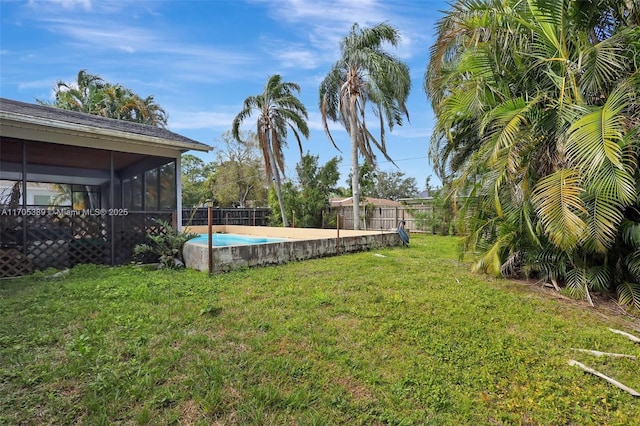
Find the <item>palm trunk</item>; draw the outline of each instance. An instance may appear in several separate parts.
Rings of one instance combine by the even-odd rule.
[[[281,183],[280,178],[275,162],[270,141],[270,138],[268,141],[268,153],[272,176],[273,176],[275,186],[281,213],[283,227],[288,227],[289,225],[286,217],[286,213],[283,199],[281,189]]]
[[[357,132],[357,125],[356,121],[353,117],[350,121],[351,154],[352,189],[353,211],[353,230],[360,230],[360,198],[359,175],[358,155]]]

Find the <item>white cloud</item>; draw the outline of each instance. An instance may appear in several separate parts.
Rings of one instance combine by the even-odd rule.
[[[282,49],[281,51],[276,51],[275,55],[279,60],[282,66],[288,68],[295,68],[312,69],[317,67],[318,63],[318,57],[314,52],[308,49],[304,49],[291,46],[291,47]]]
[[[38,1],[34,0],[30,0],[29,5],[35,8],[42,8],[46,3],[50,4],[47,6],[60,6],[64,9],[69,10],[74,10],[77,6],[86,11],[90,11],[92,8],[92,4],[91,0],[48,0],[48,2]]]
[[[375,0],[361,0],[357,1],[349,0],[335,0],[329,1],[325,0],[321,1],[313,0],[281,0],[279,1],[269,2],[272,13],[281,19],[291,22],[302,22],[309,23],[313,26],[323,21],[326,26],[335,27],[329,23],[333,23],[339,22],[345,25],[349,26],[356,21],[364,23],[371,22],[378,22],[386,20],[385,16],[388,10],[388,3],[382,2]]]
[[[23,81],[18,84],[18,89],[22,91],[22,90],[37,89],[52,89],[53,84],[55,80],[49,79],[38,79],[40,80]]]
[[[100,23],[90,19],[81,20],[62,17],[51,17],[40,20],[49,31],[65,35],[80,46],[96,48],[101,50],[116,49],[121,49],[123,46],[133,50],[135,45],[138,49],[144,49],[159,44],[159,41],[153,33],[144,29],[115,23],[109,23],[104,21]]]
[[[259,61],[255,52],[240,51],[232,46],[220,48],[187,40],[183,41],[159,28],[147,28],[125,22],[110,22],[106,19],[90,17],[86,19],[77,19],[73,17],[47,16],[40,20],[47,30],[66,37],[66,42],[71,48],[66,50],[60,48],[56,59],[60,62],[77,62],[77,57],[82,57],[90,72],[98,73],[105,79],[104,68],[121,68],[122,60],[130,60],[118,56],[119,54],[136,55],[136,69],[142,69],[153,74],[156,81],[163,75],[171,76],[172,80],[179,79],[202,82],[216,82],[226,78],[236,78],[256,70],[251,65]],[[101,65],[101,69],[93,69],[90,64],[93,57]],[[294,61],[293,55],[289,60]],[[300,64],[298,59],[296,67]]]
[[[298,44],[280,40],[274,41],[278,48],[274,52],[285,52],[273,55],[285,68],[294,65],[308,69],[325,64],[333,63],[339,57],[339,43],[356,22],[362,27],[388,21],[394,27],[402,29],[400,33],[401,39],[397,47],[388,47],[389,52],[404,61],[411,61],[414,57],[426,61],[428,57],[428,49],[432,40],[432,34],[428,28],[432,26],[439,12],[430,8],[427,2],[415,3],[393,3],[376,0],[281,0],[277,1],[263,0],[253,0],[268,5],[271,14],[276,20],[289,23],[292,30],[298,32],[306,48],[301,52]]]

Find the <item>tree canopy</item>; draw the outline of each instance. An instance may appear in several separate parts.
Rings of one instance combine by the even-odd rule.
[[[39,104],[75,111],[159,127],[166,127],[168,118],[167,114],[155,101],[153,95],[143,98],[127,88],[119,84],[112,84],[104,81],[99,75],[89,74],[84,69],[79,71],[75,82],[69,82],[57,81],[54,86],[55,100],[51,102],[37,100]]]
[[[335,157],[322,166],[318,164],[319,156],[306,153],[295,167],[299,183],[295,184],[292,180],[287,180],[283,186],[283,196],[285,208],[285,214],[295,222],[295,227],[312,227],[321,228],[325,224],[323,214],[330,208],[329,200],[337,191],[336,185],[339,179],[338,164],[341,158]],[[276,199],[271,205],[275,217],[280,210]]]
[[[253,132],[241,136],[240,140],[234,139],[229,131],[222,135],[216,150],[217,159],[215,165],[215,172],[212,177],[211,187],[220,206],[225,207],[234,207],[263,206],[267,204],[267,187],[265,180],[264,162],[261,156],[257,135]]]
[[[184,208],[189,208],[203,205],[207,199],[213,198],[212,189],[210,183],[210,178],[214,171],[214,165],[210,163],[206,163],[201,159],[191,154],[183,154],[181,159],[182,175],[182,204]]]
[[[389,172],[385,171],[377,171],[375,174],[375,183],[370,194],[366,194],[372,197],[392,200],[396,201],[403,198],[411,198],[417,196],[418,192],[417,184],[415,178],[411,177],[406,178],[404,172],[398,171],[393,171]]]
[[[438,37],[432,48],[424,86],[437,118],[429,152],[441,179],[454,183],[454,193],[465,196],[466,202],[462,214],[468,227],[467,251],[480,253],[475,267],[494,274],[511,275],[534,274],[549,281],[564,283],[573,295],[589,298],[589,289],[617,290],[621,302],[640,304],[640,239],[632,238],[640,227],[638,162],[640,105],[639,98],[640,33],[638,3],[608,0],[594,2],[565,0],[459,0],[437,25]]]

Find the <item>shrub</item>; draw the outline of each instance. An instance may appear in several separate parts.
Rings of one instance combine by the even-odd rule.
[[[159,268],[168,268],[175,269],[184,267],[183,250],[184,244],[189,240],[197,236],[197,234],[191,233],[180,233],[167,222],[162,220],[157,221],[166,231],[166,233],[157,235],[148,235],[148,238],[152,241],[148,244],[139,244],[134,249],[134,255],[140,256],[148,253],[152,255],[159,264]]]

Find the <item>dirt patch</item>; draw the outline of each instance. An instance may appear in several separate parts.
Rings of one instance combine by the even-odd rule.
[[[192,400],[187,400],[183,405],[182,410],[182,414],[178,422],[179,426],[188,426],[197,424],[202,420],[203,416],[200,408],[197,403]]]
[[[348,375],[344,375],[336,378],[336,383],[347,391],[351,397],[358,401],[375,402],[376,399],[369,389],[364,384],[360,382],[356,379]]]

